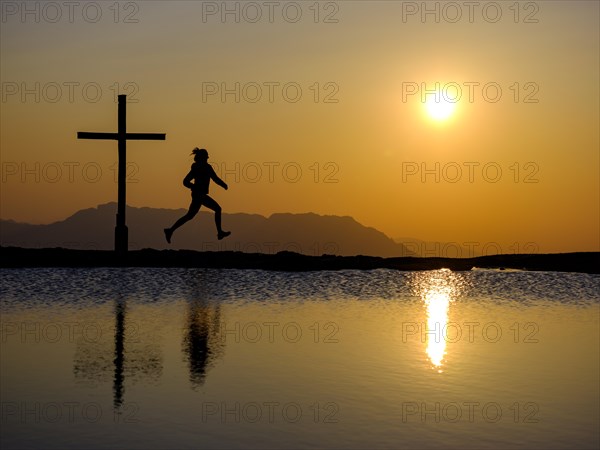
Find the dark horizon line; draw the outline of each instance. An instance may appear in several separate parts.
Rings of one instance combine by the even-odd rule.
[[[475,268],[479,269],[572,272],[600,274],[600,252],[581,252],[538,254],[508,254],[461,258],[433,257],[413,257],[409,256],[395,257],[321,255],[313,256],[287,251],[282,251],[275,254],[249,253],[234,251],[206,252],[191,250],[161,250],[151,249],[133,250],[124,255],[108,250],[79,250],[59,248],[41,248],[1,247],[0,268],[69,267],[83,268],[102,267],[192,268],[252,269],[296,272],[330,270],[361,270],[390,269],[404,271],[449,269],[455,271],[469,271]]]

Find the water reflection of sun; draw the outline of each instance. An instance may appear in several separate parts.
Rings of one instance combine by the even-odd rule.
[[[434,290],[426,291],[423,299],[425,303],[427,311],[427,326],[426,330],[427,336],[427,355],[434,366],[441,372],[442,361],[446,352],[446,342],[444,329],[448,321],[448,310],[451,299],[448,293]]]
[[[417,273],[414,285],[417,294],[422,300],[426,308],[427,321],[422,326],[421,335],[425,336],[426,348],[426,353],[433,366],[439,373],[443,372],[442,367],[445,362],[447,343],[447,328],[450,304],[458,298],[462,283],[462,277],[446,268],[441,270]]]

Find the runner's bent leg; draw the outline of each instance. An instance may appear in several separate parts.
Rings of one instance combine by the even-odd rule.
[[[195,217],[199,210],[203,202],[201,198],[193,198],[187,213],[179,219],[176,222],[170,229],[171,233],[184,224]]]
[[[210,196],[206,195],[202,201],[202,204],[215,212],[215,223],[217,230],[219,234],[223,233],[221,226],[221,214],[222,210],[219,204],[213,199]]]

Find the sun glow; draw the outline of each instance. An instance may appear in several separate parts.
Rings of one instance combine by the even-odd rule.
[[[440,93],[436,95],[428,95],[424,105],[429,116],[433,119],[437,121],[443,121],[448,119],[454,112],[456,108],[456,101],[451,101],[454,99],[448,99]]]

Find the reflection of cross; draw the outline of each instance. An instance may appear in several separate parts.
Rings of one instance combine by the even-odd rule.
[[[118,207],[116,219],[115,238],[115,251],[122,253],[126,252],[128,248],[128,231],[125,220],[126,198],[126,140],[166,140],[166,134],[150,133],[126,133],[126,95],[118,95],[118,133],[86,132],[77,132],[77,139],[106,139],[118,141]]]
[[[124,363],[124,349],[125,327],[125,317],[126,307],[124,299],[121,298],[116,300],[115,311],[116,320],[115,327],[115,338],[114,363],[115,368],[113,382],[113,403],[115,409],[119,409],[123,402]]]

